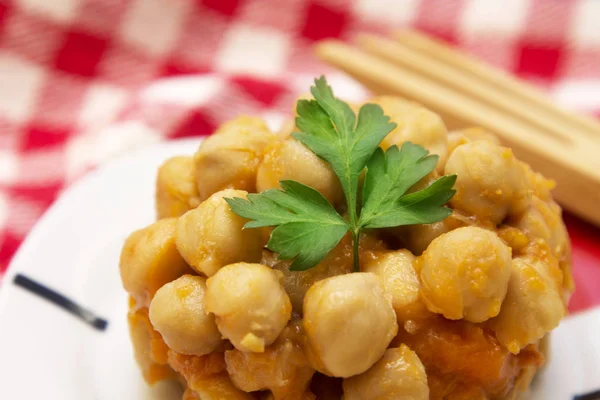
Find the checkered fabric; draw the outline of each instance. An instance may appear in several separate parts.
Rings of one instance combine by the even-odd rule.
[[[309,83],[303,79],[327,70],[314,59],[310,48],[315,41],[332,36],[350,40],[358,31],[383,32],[408,26],[430,32],[493,64],[552,89],[567,81],[600,78],[600,0],[583,0],[219,0],[0,0],[0,274],[32,225],[72,179],[94,165],[129,149],[163,139],[211,133],[218,124],[237,114],[288,110],[300,89],[298,82]],[[575,244],[576,276],[580,289],[573,302],[576,309],[600,302],[592,287],[600,280],[599,252],[594,245],[600,234],[593,228],[569,216],[569,226]],[[209,96],[177,102],[154,102],[139,96],[140,90],[158,78],[187,74],[214,74],[222,84]]]

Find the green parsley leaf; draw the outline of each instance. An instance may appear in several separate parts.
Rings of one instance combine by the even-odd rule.
[[[283,190],[271,189],[259,194],[249,194],[247,200],[241,198],[225,199],[234,213],[251,220],[245,224],[245,228],[254,228],[270,226],[276,226],[271,235],[266,247],[279,254],[280,259],[290,259],[295,258],[289,269],[294,270],[304,270],[312,267],[320,262],[337,244],[348,230],[348,224],[335,210],[319,192],[312,188],[294,181],[280,181]]]
[[[248,194],[247,199],[235,198],[226,200],[234,213],[250,220],[243,228],[275,227],[266,246],[271,250],[278,253],[281,259],[293,259],[290,270],[305,270],[318,264],[339,242],[349,229],[352,234],[354,249],[354,270],[359,271],[358,244],[361,229],[390,227],[411,224],[432,223],[443,219],[451,214],[451,210],[442,206],[453,196],[456,176],[444,176],[425,189],[407,194],[410,188],[434,169],[437,162],[437,156],[431,155],[423,147],[407,142],[402,147],[392,146],[385,152],[378,147],[383,138],[396,127],[383,112],[380,106],[373,104],[366,104],[361,107],[357,117],[348,104],[336,98],[324,77],[320,77],[311,89],[314,100],[298,100],[296,124],[301,131],[291,134],[320,157],[329,163],[340,180],[346,198],[349,221],[342,218],[320,193],[314,189],[295,181],[280,181],[283,190],[272,189],[258,194]],[[367,168],[362,189],[362,203],[358,205],[359,175]]]
[[[421,146],[406,142],[400,151],[397,146],[391,146],[385,153],[380,147],[368,162],[363,187],[363,203],[359,223],[360,228],[380,228],[414,224],[432,223],[442,220],[450,215],[453,211],[442,206],[456,193],[452,188],[456,179],[455,175],[442,177],[426,188],[415,193],[405,194],[407,190],[432,171],[437,164],[438,156],[434,155],[428,155],[428,151]]]
[[[351,223],[355,223],[357,219],[357,200],[359,176],[367,162],[385,136],[395,128],[396,124],[389,122],[389,117],[385,116],[380,106],[372,104],[364,104],[359,111],[358,120],[349,105],[334,97],[331,87],[326,84],[325,76],[315,80],[315,86],[311,87],[311,92],[315,100],[300,100],[297,105],[298,116],[295,123],[302,132],[294,132],[293,137],[300,141],[320,157],[324,159],[329,163],[340,180],[347,202]]]

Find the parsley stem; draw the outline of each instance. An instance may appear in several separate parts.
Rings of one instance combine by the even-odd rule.
[[[360,272],[359,257],[359,239],[360,229],[354,229],[352,230],[353,240],[353,268],[354,272]]]
[[[350,193],[346,193],[346,197],[347,205],[349,213],[350,224],[350,228],[352,232],[353,240],[353,272],[360,272],[359,257],[359,236],[361,228],[359,225],[357,213],[357,206],[356,193],[353,197],[351,194],[351,190]],[[351,187],[351,184],[348,185]]]

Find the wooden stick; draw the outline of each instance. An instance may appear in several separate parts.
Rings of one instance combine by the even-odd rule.
[[[504,93],[541,111],[545,111],[545,116],[561,117],[571,125],[574,135],[578,133],[600,139],[600,123],[593,118],[571,112],[558,107],[547,99],[546,95],[535,87],[513,77],[498,69],[481,62],[452,48],[443,42],[421,33],[409,30],[398,32],[395,36],[398,42],[432,59],[445,64],[459,73],[466,74],[493,89]]]
[[[573,120],[565,117],[561,114],[546,108],[537,107],[508,91],[499,89],[475,77],[464,70],[459,70],[410,48],[406,47],[395,41],[371,35],[360,35],[357,40],[361,48],[377,56],[392,62],[400,67],[417,73],[444,86],[486,103],[494,107],[521,119],[528,123],[536,126],[550,135],[555,135],[561,137],[566,141],[600,141],[600,131],[592,137],[577,134],[582,130],[574,126]]]
[[[418,102],[440,114],[445,122],[450,121],[455,127],[480,126],[499,135],[504,144],[512,148],[517,157],[527,162],[544,174],[556,180],[558,184],[554,196],[569,210],[600,225],[600,172],[600,159],[597,155],[600,149],[598,143],[590,141],[583,145],[579,140],[552,134],[503,111],[425,78],[417,72],[402,68],[384,59],[338,41],[324,41],[317,46],[317,53],[320,58],[350,74],[377,94],[397,94]]]

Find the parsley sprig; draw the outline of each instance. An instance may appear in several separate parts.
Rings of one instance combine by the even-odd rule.
[[[357,117],[348,104],[336,98],[323,76],[310,89],[315,100],[298,100],[296,125],[301,131],[291,134],[317,155],[329,163],[339,179],[346,198],[348,219],[344,219],[317,190],[295,181],[280,181],[282,190],[271,189],[258,194],[249,194],[246,199],[238,198],[226,199],[233,212],[250,220],[244,228],[274,227],[266,247],[279,254],[280,259],[293,259],[290,270],[306,270],[318,264],[339,242],[348,231],[352,233],[354,249],[354,270],[359,271],[358,246],[360,232],[367,228],[384,228],[404,225],[433,223],[448,217],[452,211],[443,206],[454,194],[455,175],[443,176],[424,189],[406,194],[410,188],[434,169],[438,159],[421,146],[407,142],[400,148],[394,145],[384,151],[378,146],[384,137],[396,127],[383,112],[379,105],[365,103],[360,109]],[[359,176],[366,169],[362,190],[362,202],[358,202]]]

